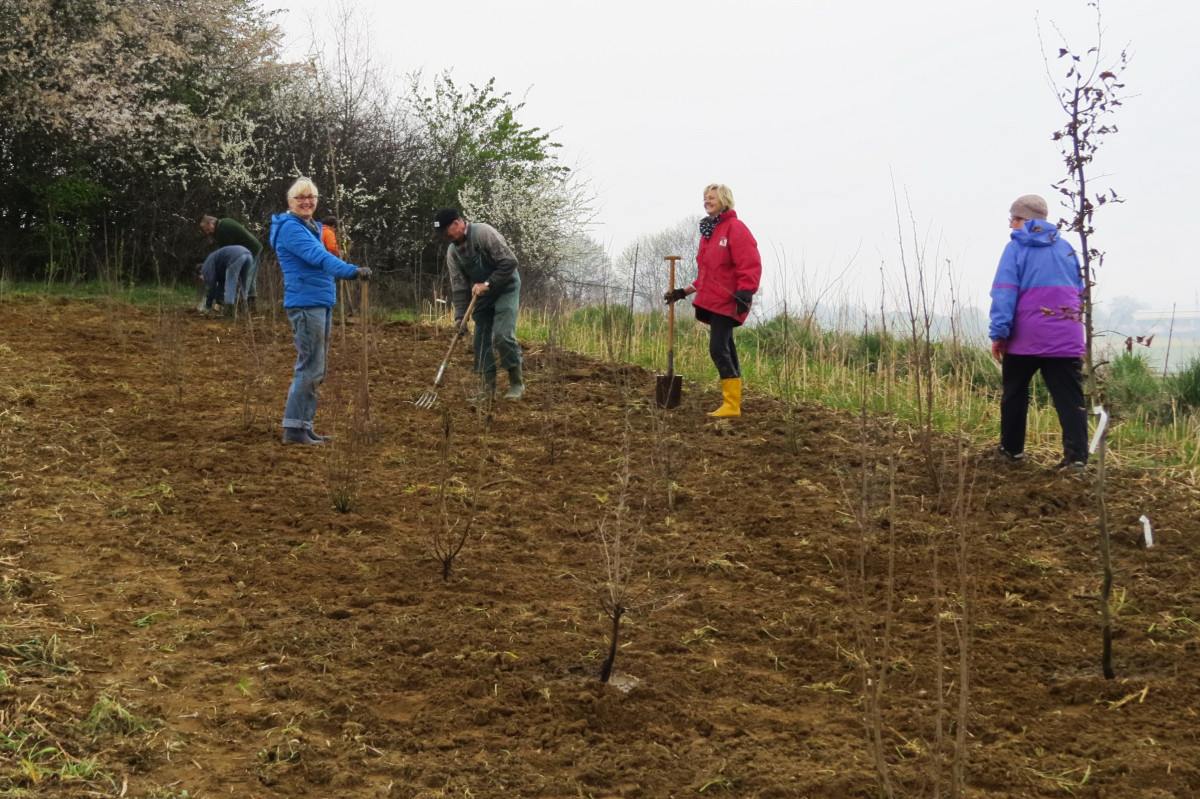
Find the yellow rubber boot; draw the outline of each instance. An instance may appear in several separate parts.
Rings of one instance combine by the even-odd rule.
[[[723,403],[716,411],[707,414],[712,417],[731,417],[740,415],[741,393],[741,378],[732,378],[721,380],[722,387]]]

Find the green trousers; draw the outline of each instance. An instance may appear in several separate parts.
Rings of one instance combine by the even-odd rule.
[[[519,285],[482,307],[477,306],[471,315],[474,326],[473,346],[474,350],[474,370],[478,373],[496,372],[497,368],[497,352],[499,356],[499,366],[507,370],[522,365],[521,349],[515,337],[515,330],[518,312],[520,289]]]

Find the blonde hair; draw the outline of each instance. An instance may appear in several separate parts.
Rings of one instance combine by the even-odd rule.
[[[311,192],[314,196],[319,198],[319,192],[315,184],[309,177],[299,177],[288,190],[286,199],[290,201],[306,190]]]
[[[734,199],[732,191],[727,185],[714,183],[707,186],[704,190],[704,195],[711,191],[715,191],[718,199],[722,206],[722,211],[734,209]]]

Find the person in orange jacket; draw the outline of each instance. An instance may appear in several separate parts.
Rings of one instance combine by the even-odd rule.
[[[710,326],[709,352],[721,379],[723,404],[709,416],[728,417],[740,415],[742,388],[741,374],[733,331],[745,322],[761,279],[761,259],[755,238],[734,211],[734,197],[728,185],[712,184],[705,188],[703,201],[706,215],[700,222],[701,235],[697,257],[698,276],[692,285],[665,293],[664,302],[672,303],[694,294],[692,302],[697,320]]]
[[[336,232],[340,225],[340,221],[335,216],[328,216],[321,220],[322,226],[321,240],[327,251],[337,257],[342,258]]]

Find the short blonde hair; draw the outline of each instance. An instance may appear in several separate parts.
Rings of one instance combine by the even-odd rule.
[[[314,182],[309,177],[299,177],[288,190],[286,199],[290,201],[303,192],[308,191],[319,199],[319,192]]]
[[[714,183],[707,186],[704,190],[704,195],[711,191],[715,191],[718,199],[722,206],[722,211],[734,209],[734,199],[732,191],[727,185]]]

